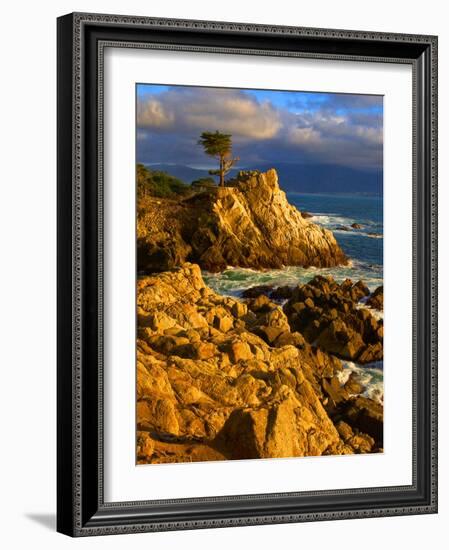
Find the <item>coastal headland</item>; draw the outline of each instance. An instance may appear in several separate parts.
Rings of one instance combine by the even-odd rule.
[[[238,459],[273,458],[383,452],[383,401],[368,396],[361,377],[354,371],[344,376],[346,360],[365,366],[383,359],[382,287],[371,293],[363,281],[346,280],[338,284],[331,276],[311,276],[308,283],[294,286],[252,288],[239,298],[220,295],[205,284],[201,271],[219,272],[231,266],[261,270],[292,265],[324,268],[348,264],[349,260],[339,246],[332,232],[314,223],[289,203],[279,184],[276,170],[241,172],[223,187],[205,187],[177,196],[158,197],[143,193],[138,197],[137,218],[138,279],[137,286],[137,460],[139,464]]]

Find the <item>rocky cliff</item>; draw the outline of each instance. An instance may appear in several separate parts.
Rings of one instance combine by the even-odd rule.
[[[288,202],[285,193],[280,189],[276,171],[272,169],[264,173],[256,172],[242,172],[225,187],[207,190],[179,200],[144,197],[139,200],[137,230],[138,267],[140,271],[152,272],[168,270],[189,261],[199,264],[201,268],[214,272],[223,270],[228,266],[259,268],[279,268],[286,265],[328,267],[348,263],[346,258],[331,232],[304,218],[298,210]]]
[[[362,453],[379,451],[382,446],[383,411],[381,405],[361,395],[363,388],[353,376],[342,386],[339,375],[343,367],[339,359],[308,343],[301,333],[292,329],[282,308],[263,294],[241,301],[218,295],[204,284],[199,266],[187,263],[182,268],[138,279],[137,293],[138,334],[137,347],[137,455],[138,463],[150,463]],[[305,298],[297,293],[292,296],[293,300]],[[333,288],[330,284],[328,291],[331,298]]]

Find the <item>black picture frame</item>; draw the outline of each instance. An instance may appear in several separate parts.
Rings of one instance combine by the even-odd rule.
[[[58,353],[58,402],[57,531],[72,536],[81,536],[186,529],[431,513],[437,513],[437,39],[432,36],[291,27],[79,13],[62,16],[57,20],[58,38],[57,78],[58,82],[58,227]],[[413,403],[413,484],[408,486],[218,497],[154,501],[130,502],[105,503],[103,497],[102,459],[103,384],[102,343],[102,127],[101,112],[102,90],[102,47],[110,42],[119,46],[162,47],[167,49],[217,51],[258,55],[291,55],[314,58],[403,63],[413,65],[413,178]]]

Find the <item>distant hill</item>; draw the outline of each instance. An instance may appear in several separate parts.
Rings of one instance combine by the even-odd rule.
[[[278,173],[280,186],[284,191],[291,192],[316,193],[357,193],[383,195],[383,173],[365,171],[338,165],[322,165],[283,163],[271,164],[265,163],[248,167],[241,167],[231,170],[227,177],[231,178],[241,169],[254,169],[265,171],[274,167]],[[207,169],[198,169],[183,165],[169,164],[152,164],[151,169],[164,171],[188,183],[199,178],[209,176]]]

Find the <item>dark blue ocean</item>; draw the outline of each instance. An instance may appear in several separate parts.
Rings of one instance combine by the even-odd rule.
[[[239,297],[242,291],[255,285],[268,284],[276,286],[285,285],[295,285],[309,281],[317,274],[332,275],[338,282],[350,277],[354,281],[363,280],[372,291],[383,283],[383,198],[377,196],[338,194],[309,194],[287,193],[287,199],[301,211],[306,211],[314,216],[310,220],[332,230],[339,244],[351,261],[349,266],[322,269],[294,267],[289,266],[282,269],[261,271],[239,268],[229,268],[218,274],[203,273],[206,283],[217,292],[223,295]],[[345,360],[344,369],[341,373],[341,384],[346,381],[352,371],[356,372],[365,388],[364,395],[383,403],[384,394],[382,361],[373,364],[361,366]],[[362,227],[356,230],[349,227],[355,222]],[[373,312],[377,315],[382,316],[382,312]],[[343,227],[351,229],[346,231]]]
[[[354,195],[296,194],[292,193],[288,195],[289,203],[293,204],[300,210],[314,214],[312,220],[333,231],[338,242],[347,255],[352,259],[363,264],[367,270],[373,269],[373,273],[377,274],[382,269],[383,261],[383,198],[378,196]],[[361,225],[361,229],[346,231],[340,228],[344,227],[348,228],[354,223]]]

